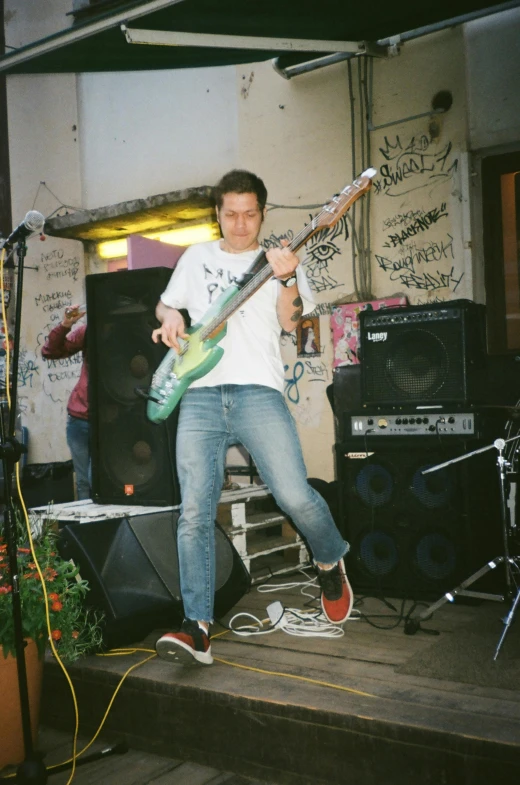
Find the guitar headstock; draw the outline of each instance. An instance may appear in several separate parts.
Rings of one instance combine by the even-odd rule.
[[[325,205],[313,221],[313,226],[317,229],[333,227],[348,210],[355,201],[368,191],[371,187],[373,179],[377,173],[376,168],[369,168],[362,173],[352,184],[347,186],[338,194],[333,197],[328,204]]]

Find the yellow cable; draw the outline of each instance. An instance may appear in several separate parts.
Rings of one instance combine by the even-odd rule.
[[[75,754],[75,758],[77,758],[87,751],[98,737],[101,731],[115,699],[126,677],[135,669],[143,665],[158,655],[154,652],[150,656],[139,662],[134,664],[125,672],[116,688],[99,725],[94,735],[86,746],[81,750]],[[59,764],[55,764],[52,766],[48,766],[49,770],[70,762],[74,759],[70,758]],[[136,650],[128,650],[129,652],[138,651],[150,651],[146,650],[134,649]],[[120,654],[126,653],[121,650]],[[108,656],[106,655],[95,655],[98,656]]]
[[[75,770],[76,747],[79,724],[79,715],[77,701],[72,682],[62,661],[57,651],[52,637],[52,633],[46,584],[36,554],[27,509],[23,498],[20,480],[19,462],[16,462],[15,467],[16,484],[24,516],[24,520],[31,552],[41,583],[44,597],[47,631],[51,649],[68,682],[72,696],[75,714],[75,730],[73,742],[73,763],[71,775],[66,785],[70,784],[73,778]],[[3,248],[0,260],[0,286],[2,314],[2,318],[6,340],[6,377],[5,384],[9,412],[11,408],[10,379],[10,349],[6,307],[5,308],[4,267],[5,248]],[[6,477],[6,482],[10,481]]]
[[[375,695],[339,685],[334,684],[297,675],[257,668],[252,666],[248,666],[215,657],[215,661],[231,666],[264,674],[289,678],[306,682],[330,688],[353,693],[361,696],[374,698],[381,697]],[[212,635],[212,639],[226,635],[234,630],[224,630],[223,632]],[[258,622],[259,625],[269,622],[269,618]]]
[[[317,685],[348,692],[365,697],[375,698],[380,697],[375,695],[350,688],[311,678],[287,673],[268,670],[240,664],[219,658],[215,657],[215,661],[231,666],[272,676],[278,676],[306,682]]]

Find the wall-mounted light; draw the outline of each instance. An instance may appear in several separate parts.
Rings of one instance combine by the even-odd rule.
[[[218,224],[214,223],[209,223],[196,226],[190,226],[172,230],[148,233],[141,235],[149,239],[160,240],[161,242],[183,246],[187,246],[195,243],[211,241],[220,237],[220,230]],[[97,245],[97,253],[101,258],[106,259],[124,258],[127,254],[127,243],[126,238],[115,240],[102,242]]]

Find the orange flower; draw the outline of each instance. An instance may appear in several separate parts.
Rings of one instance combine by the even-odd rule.
[[[61,639],[62,635],[62,634],[61,630],[57,629],[52,631],[51,636],[54,641],[58,641]]]
[[[55,593],[50,593],[49,595],[48,593],[48,599],[54,601],[59,600],[59,595]]]
[[[79,636],[79,632],[76,630],[75,630],[71,633],[72,637],[72,638],[77,639]]]
[[[63,605],[59,600],[52,602],[51,609],[54,611],[61,611],[63,607]]]

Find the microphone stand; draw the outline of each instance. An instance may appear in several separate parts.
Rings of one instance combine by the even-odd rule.
[[[25,237],[21,236],[17,243],[17,279],[12,368],[11,379],[5,378],[6,389],[10,389],[10,402],[8,428],[6,436],[2,414],[0,412],[0,454],[3,466],[4,482],[4,534],[7,550],[12,592],[12,608],[23,739],[25,755],[24,761],[18,766],[14,780],[19,785],[45,785],[49,775],[43,761],[43,755],[35,749],[32,736],[26,665],[24,653],[25,645],[23,633],[21,600],[19,590],[16,526],[12,487],[12,475],[16,464],[27,449],[16,437],[17,386],[18,376],[21,323],[24,261],[27,250]],[[121,743],[106,749],[101,753],[94,753],[79,761],[82,765],[106,755],[115,753],[120,754],[127,751],[127,744]],[[51,773],[71,766],[71,764],[64,764],[59,767],[54,767]]]
[[[6,541],[12,591],[12,608],[18,681],[25,759],[18,767],[16,775],[16,783],[33,783],[39,785],[47,782],[47,775],[41,754],[34,749],[32,737],[26,666],[24,653],[25,645],[23,636],[22,613],[19,586],[16,527],[12,488],[12,475],[15,467],[26,447],[20,444],[16,436],[17,382],[18,374],[23,275],[23,261],[26,254],[26,243],[24,237],[17,244],[18,269],[12,370],[11,379],[5,378],[6,389],[11,390],[7,435],[4,431],[3,417],[0,417],[1,438],[0,451],[2,460],[4,480],[4,536]]]

